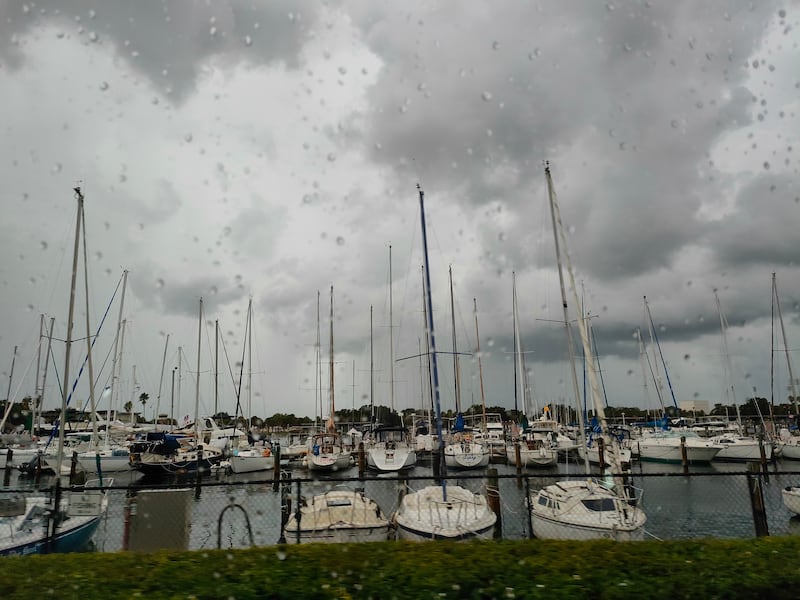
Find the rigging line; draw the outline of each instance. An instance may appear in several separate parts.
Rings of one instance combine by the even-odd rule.
[[[654,323],[653,322],[652,315],[648,307],[648,317],[652,328],[653,336],[662,364],[664,367],[664,372],[675,408],[679,410],[671,380],[667,369],[665,360],[660,345]]]

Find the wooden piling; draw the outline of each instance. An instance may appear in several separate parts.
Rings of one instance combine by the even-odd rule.
[[[277,492],[280,488],[281,474],[281,447],[279,442],[271,445],[274,459],[273,466],[273,492]]]
[[[493,539],[502,539],[502,520],[501,501],[499,487],[498,470],[495,468],[489,468],[487,471],[487,504],[496,516],[496,521],[494,526]]]
[[[767,517],[763,493],[762,480],[760,473],[760,467],[758,463],[748,463],[747,479],[752,511],[756,536],[763,537],[769,535]]]
[[[760,432],[757,437],[759,445],[761,469],[766,481],[768,482],[769,472],[768,474],[767,461],[766,454],[764,444],[764,436],[763,432]]]
[[[602,436],[597,438],[598,455],[599,459],[599,465],[601,472],[605,470],[606,466],[605,459],[605,453],[604,440]]]
[[[365,474],[366,468],[366,462],[365,449],[363,441],[358,444],[357,462],[358,466],[358,475],[359,479],[363,479]]]
[[[201,486],[202,473],[203,447],[198,445],[197,452],[196,477],[195,483],[196,485],[195,490],[195,494],[196,500],[200,498],[201,494],[202,484]]]
[[[680,441],[681,461],[683,468],[684,474],[688,474],[689,470],[689,464],[686,446],[686,437],[681,435]]]
[[[517,479],[517,487],[522,489],[522,464],[520,443],[517,439],[514,443],[515,462]]]

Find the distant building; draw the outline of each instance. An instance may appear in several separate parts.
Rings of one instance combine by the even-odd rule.
[[[682,413],[699,413],[708,414],[710,407],[708,401],[698,400],[690,400],[688,401],[681,401],[679,406]]]

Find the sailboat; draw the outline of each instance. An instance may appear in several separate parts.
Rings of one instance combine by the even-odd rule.
[[[193,433],[185,432],[151,432],[147,434],[147,441],[144,448],[131,447],[131,466],[146,475],[157,476],[192,473],[208,471],[220,464],[223,457],[222,449],[212,443],[206,443],[202,426],[203,419],[199,418],[200,372],[200,360],[203,318],[203,301],[200,297],[199,306],[199,317],[195,398],[195,419],[192,425]]]
[[[424,262],[427,326],[433,385],[434,408],[436,419],[438,449],[433,456],[434,472],[440,479],[439,485],[430,485],[405,494],[392,518],[398,539],[418,541],[442,539],[451,540],[461,540],[490,537],[497,518],[489,506],[485,495],[476,493],[457,485],[448,485],[444,460],[444,450],[438,369],[432,305],[423,191],[418,185]]]
[[[459,355],[457,347],[455,324],[452,267],[450,267],[449,272],[453,357],[455,392],[456,416],[451,425],[449,438],[444,449],[446,467],[463,470],[485,468],[489,463],[491,455],[487,443],[483,440],[476,438],[471,430],[465,427],[464,417],[461,411],[461,401],[460,368]]]
[[[54,487],[49,495],[35,494],[0,496],[0,555],[20,555],[78,551],[84,549],[90,542],[108,508],[108,500],[103,480],[87,481],[83,489],[71,489],[62,494],[60,487],[60,478],[56,477]],[[65,349],[65,364],[62,381],[69,381],[69,372],[75,302],[75,287],[78,268],[78,255],[81,237],[81,227],[85,228],[84,199],[80,187],[74,188],[78,206]],[[62,417],[59,427],[59,437],[56,458],[55,472],[60,473],[64,455],[64,425]],[[69,386],[64,385],[62,391],[61,416],[66,415]],[[105,485],[110,485],[112,481],[106,480]]]
[[[371,441],[367,450],[367,466],[372,470],[383,473],[396,472],[413,468],[417,461],[416,447],[411,442],[408,429],[403,424],[393,425],[377,425],[370,435]],[[389,250],[389,299],[390,363],[390,408],[394,412],[394,363],[393,352],[392,275],[391,244]],[[371,400],[372,398],[372,378],[371,380]]]
[[[262,439],[251,443],[243,441],[233,448],[228,460],[230,464],[230,470],[234,473],[245,473],[272,470],[275,465],[275,457],[272,452],[271,444]],[[248,395],[247,410],[249,423],[251,414],[252,374],[252,299],[248,301],[247,318],[247,343],[248,365],[248,381],[247,385]],[[237,393],[237,410],[238,408],[238,399],[241,395],[241,373]]]
[[[629,487],[624,484],[621,464],[617,450],[618,446],[610,441],[611,436],[606,422],[600,388],[595,368],[586,325],[583,319],[579,317],[578,326],[588,370],[592,402],[608,450],[610,470],[613,475],[613,481],[600,481],[593,479],[570,480],[558,481],[529,495],[529,506],[534,536],[538,538],[561,539],[590,539],[639,540],[644,538],[646,515],[629,494]],[[567,300],[564,284],[559,241],[564,247],[564,253],[575,305],[579,306],[577,291],[551,175],[549,164],[545,167],[545,174],[552,220],[565,321],[568,325]]]
[[[715,456],[713,460],[734,462],[751,461],[759,462],[762,458],[770,462],[773,458],[773,447],[769,442],[765,443],[753,436],[744,435],[744,430],[741,418],[739,405],[736,399],[731,361],[727,341],[727,333],[728,323],[721,306],[718,293],[714,289],[714,297],[720,321],[722,350],[724,361],[725,371],[724,375],[730,385],[726,387],[726,392],[730,392],[730,398],[736,409],[736,430],[732,432],[725,432],[710,439],[715,443],[723,447]]]
[[[516,274],[512,272],[512,315],[515,345],[514,352],[515,356],[514,367],[516,387],[515,392],[522,400],[522,426],[516,443],[510,443],[506,445],[506,455],[508,463],[516,464],[519,459],[519,466],[527,468],[549,468],[557,465],[558,459],[558,441],[557,424],[554,420],[546,419],[547,410],[540,420],[534,420],[532,425],[527,415],[531,412],[530,405],[531,392],[519,328],[517,295],[516,290]]]
[[[309,471],[326,472],[335,471],[349,467],[351,463],[351,452],[343,447],[341,434],[336,430],[334,418],[335,414],[334,379],[333,312],[333,285],[330,289],[330,317],[329,376],[330,380],[329,391],[329,408],[330,412],[324,430],[313,433],[309,441],[310,447],[306,458]]]
[[[784,325],[777,287],[776,274],[772,273],[772,292],[773,310],[777,310],[784,352],[788,373],[788,383],[795,414],[800,414],[800,406],[798,403],[798,399],[791,358]],[[795,430],[793,434],[787,429],[782,429],[780,437],[780,441],[777,446],[777,451],[781,457],[791,460],[800,460],[800,437]],[[773,332],[773,345],[775,336]],[[770,354],[774,357],[774,351]]]
[[[703,438],[695,431],[685,428],[671,428],[668,423],[661,391],[661,380],[651,363],[650,370],[655,380],[655,387],[663,415],[662,424],[657,430],[643,433],[636,443],[640,460],[644,461],[681,464],[685,460],[690,464],[706,464],[712,461],[723,447],[708,438]],[[678,409],[672,385],[659,344],[647,298],[644,296],[645,319],[648,325],[654,357],[653,362],[662,366],[675,409]],[[654,356],[658,350],[658,357]]]

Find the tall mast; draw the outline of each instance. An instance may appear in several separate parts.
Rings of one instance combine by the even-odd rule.
[[[95,396],[95,386],[92,357],[92,347],[93,341],[91,333],[89,319],[90,315],[89,304],[88,265],[86,235],[85,213],[82,206],[81,213],[81,219],[83,226],[82,234],[83,240],[83,260],[85,316],[87,351],[87,359],[89,382],[89,391],[92,426],[92,440],[96,447],[98,445],[97,410]]]
[[[452,335],[453,361],[455,388],[455,404],[457,416],[461,414],[461,404],[460,373],[455,324],[454,307],[453,281],[452,276],[452,266],[449,266],[449,273],[450,297],[451,313]]]
[[[375,423],[374,391],[374,363],[373,340],[373,307],[371,304],[370,309],[370,423],[374,425]]]
[[[202,331],[203,309],[203,300],[200,296],[199,305],[198,332],[197,354],[196,367],[195,403],[195,408],[194,412],[195,418],[195,444],[199,444],[202,442],[201,437],[199,410],[200,382],[200,365],[201,343]]]
[[[514,361],[514,410],[517,415],[519,411],[518,404],[518,369],[520,357],[517,312],[516,281],[515,274],[512,270],[512,308]],[[524,415],[524,407],[523,412]]]
[[[315,352],[316,356],[315,373],[315,423],[319,420],[320,426],[323,414],[322,401],[322,388],[321,344],[320,319],[320,292],[318,289],[317,296],[317,320]]]
[[[248,431],[250,430],[253,413],[252,412],[252,330],[253,326],[252,319],[252,298],[250,298],[248,304],[248,336],[247,340],[248,366],[248,374],[247,385],[248,389],[247,404],[248,413],[247,418]]]
[[[328,430],[333,431],[335,427],[335,401],[334,378],[334,360],[333,331],[333,287],[331,284],[330,291],[330,310],[329,321],[330,325],[329,348],[329,387],[330,413],[328,423]]]
[[[478,321],[477,302],[475,298],[473,298],[473,302],[476,334],[476,352],[478,359],[479,377],[482,409],[483,413],[482,417],[483,419],[483,429],[486,430],[486,411],[482,365],[480,345],[480,337],[478,327]]]
[[[425,223],[424,198],[424,192],[417,183],[419,195],[424,263],[425,287],[427,299],[427,328],[430,338],[430,344],[429,348],[433,375],[434,406],[436,417],[438,452],[437,460],[439,467],[439,474],[442,478],[443,500],[447,501],[446,490],[446,465],[444,461],[444,446],[442,432],[440,394],[436,347],[430,283],[430,271],[427,242],[427,235]]]
[[[106,419],[108,429],[108,423],[111,413],[112,406],[114,409],[114,418],[116,418],[116,409],[119,396],[119,386],[121,367],[122,341],[124,341],[124,323],[122,318],[128,273],[128,269],[123,271],[123,285],[118,315],[117,330],[114,341],[114,346],[112,360],[112,394]]]
[[[218,384],[219,376],[219,371],[218,367],[219,363],[219,320],[215,318],[215,345],[214,378],[214,415],[218,414],[218,392],[219,388]]]
[[[580,394],[578,383],[577,372],[575,366],[575,355],[572,335],[570,326],[569,313],[561,257],[559,234],[560,217],[556,216],[557,208],[553,184],[548,162],[545,168],[545,172],[554,237],[556,258],[557,262],[563,313],[568,352],[573,384],[573,390],[577,415],[579,424],[580,438],[585,446],[585,426],[580,403]],[[586,473],[591,472],[587,452],[585,462],[584,460]]]
[[[56,466],[56,475],[60,475],[63,458],[63,446],[64,446],[67,403],[69,391],[69,369],[72,340],[72,332],[75,304],[75,297],[80,237],[84,199],[80,187],[75,187],[74,191],[78,204],[76,222],[76,232],[74,246],[70,291],[65,348],[65,365],[63,373],[61,412],[59,422],[59,433]]]
[[[742,426],[740,408],[735,395],[732,366],[727,340],[727,329],[728,323],[723,313],[717,290],[715,288],[714,293],[715,302],[720,322],[722,348],[725,371],[724,376],[728,377],[726,392],[730,389],[731,401],[735,407],[737,423],[740,433],[742,430]]]
[[[171,334],[167,334],[166,337],[160,373],[158,393],[156,401],[155,422],[155,430],[158,431],[158,425],[162,390],[165,367],[168,348],[170,335]],[[109,439],[107,435],[105,439]]]
[[[53,331],[55,318],[51,317],[49,326],[48,337],[48,344],[45,359],[44,370],[42,376],[42,382],[41,387],[42,393],[39,399],[38,407],[39,414],[41,414],[41,410],[43,406],[47,375],[52,347]],[[33,429],[35,428],[35,423],[32,427],[32,435],[34,435]]]
[[[777,288],[776,279],[774,272],[772,278],[772,283],[773,295],[779,319],[788,371],[790,388],[793,402],[795,409],[795,414],[799,414],[798,402],[789,351],[786,335]],[[757,400],[755,397],[753,402],[757,404]]]
[[[393,305],[392,282],[392,246],[389,244],[389,313],[390,355],[390,404],[391,412],[393,413],[395,409],[394,396],[394,369],[393,346]]]

